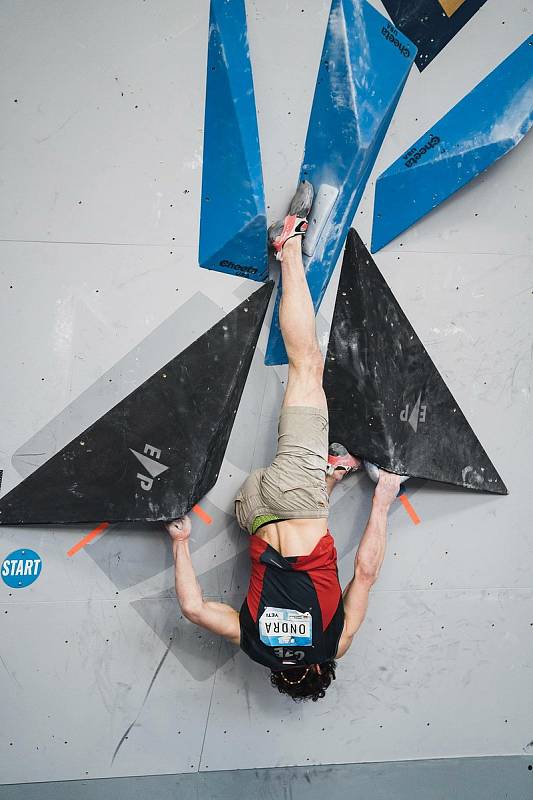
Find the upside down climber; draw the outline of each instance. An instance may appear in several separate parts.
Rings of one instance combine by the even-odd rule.
[[[385,554],[387,515],[400,487],[401,477],[380,469],[369,519],[355,555],[354,574],[343,592],[339,583],[335,542],[328,528],[329,497],[339,481],[361,467],[361,461],[338,443],[329,444],[327,400],[322,385],[324,362],[316,336],[314,309],[305,275],[301,248],[313,199],[311,183],[300,183],[285,220],[270,226],[269,241],[281,263],[282,289],[279,318],[289,363],[287,385],[279,419],[277,453],[271,465],[250,473],[235,499],[235,513],[240,527],[249,534],[251,574],[247,595],[239,612],[228,604],[204,600],[194,572],[188,545],[192,522],[187,516],[166,525],[173,544],[177,598],[185,618],[239,646],[251,659],[270,669],[271,685],[296,700],[322,698],[335,676],[338,661],[348,650],[365,617],[371,587],[376,583]]]

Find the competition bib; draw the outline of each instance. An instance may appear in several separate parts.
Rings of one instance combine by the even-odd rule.
[[[266,607],[259,620],[259,628],[260,640],[266,645],[276,647],[282,645],[312,646],[312,615],[308,612],[300,612],[295,610],[270,607]]]

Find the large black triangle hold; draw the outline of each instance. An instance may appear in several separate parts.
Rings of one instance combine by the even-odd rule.
[[[273,286],[268,282],[55,455],[0,500],[0,524],[21,524],[120,521],[153,521],[174,519],[189,511],[215,484],[233,425]]]
[[[458,485],[466,488],[500,494],[508,494],[503,482],[357,233],[351,229],[347,240],[326,360],[324,384],[329,406],[331,440],[341,442],[352,452],[393,472]]]

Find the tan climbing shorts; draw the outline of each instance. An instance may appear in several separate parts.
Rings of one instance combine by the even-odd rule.
[[[327,410],[303,406],[282,407],[278,428],[278,446],[276,456],[269,467],[252,472],[242,486],[235,500],[235,512],[239,525],[250,533],[254,519],[259,516],[271,514],[283,519],[305,519],[328,518],[329,500],[325,481],[328,452],[328,421]]]

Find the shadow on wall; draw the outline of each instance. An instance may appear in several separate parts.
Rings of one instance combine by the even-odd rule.
[[[142,599],[132,602],[132,606],[146,623],[159,637],[166,647],[170,645],[170,651],[193,678],[199,682],[207,680],[213,676],[218,668],[237,652],[239,648],[230,646],[231,650],[224,652],[225,660],[219,664],[221,652],[221,638],[187,621],[179,612],[175,598],[169,598],[165,592],[160,595]]]
[[[163,576],[166,588],[132,602],[131,606],[157,635],[195,680],[204,681],[211,677],[219,665],[220,638],[188,622],[180,613],[174,589],[173,560],[170,539],[162,527],[154,525],[140,526],[128,523],[115,526],[90,547],[85,550],[118,590],[130,589],[168,571],[168,575]],[[205,498],[201,506],[213,521],[208,525],[195,519],[190,550],[198,555],[198,576],[204,595],[220,601],[226,601],[238,608],[244,599],[249,577],[249,562],[246,535],[239,530],[235,519],[218,508]],[[237,648],[224,650],[225,660],[232,657]],[[202,567],[206,563],[213,566]]]
[[[169,537],[162,524],[117,523],[103,536],[85,550],[119,591],[132,588],[151,579],[173,566],[173,560]],[[193,533],[190,543],[192,553],[204,548],[226,530],[230,539],[230,545],[233,555],[240,539],[235,519],[204,498],[201,505],[203,509],[213,522],[208,525],[197,519],[193,519]],[[212,581],[202,587],[207,594],[219,595],[220,581]],[[173,582],[169,579],[169,591],[174,597]],[[214,548],[212,557],[220,557]]]

